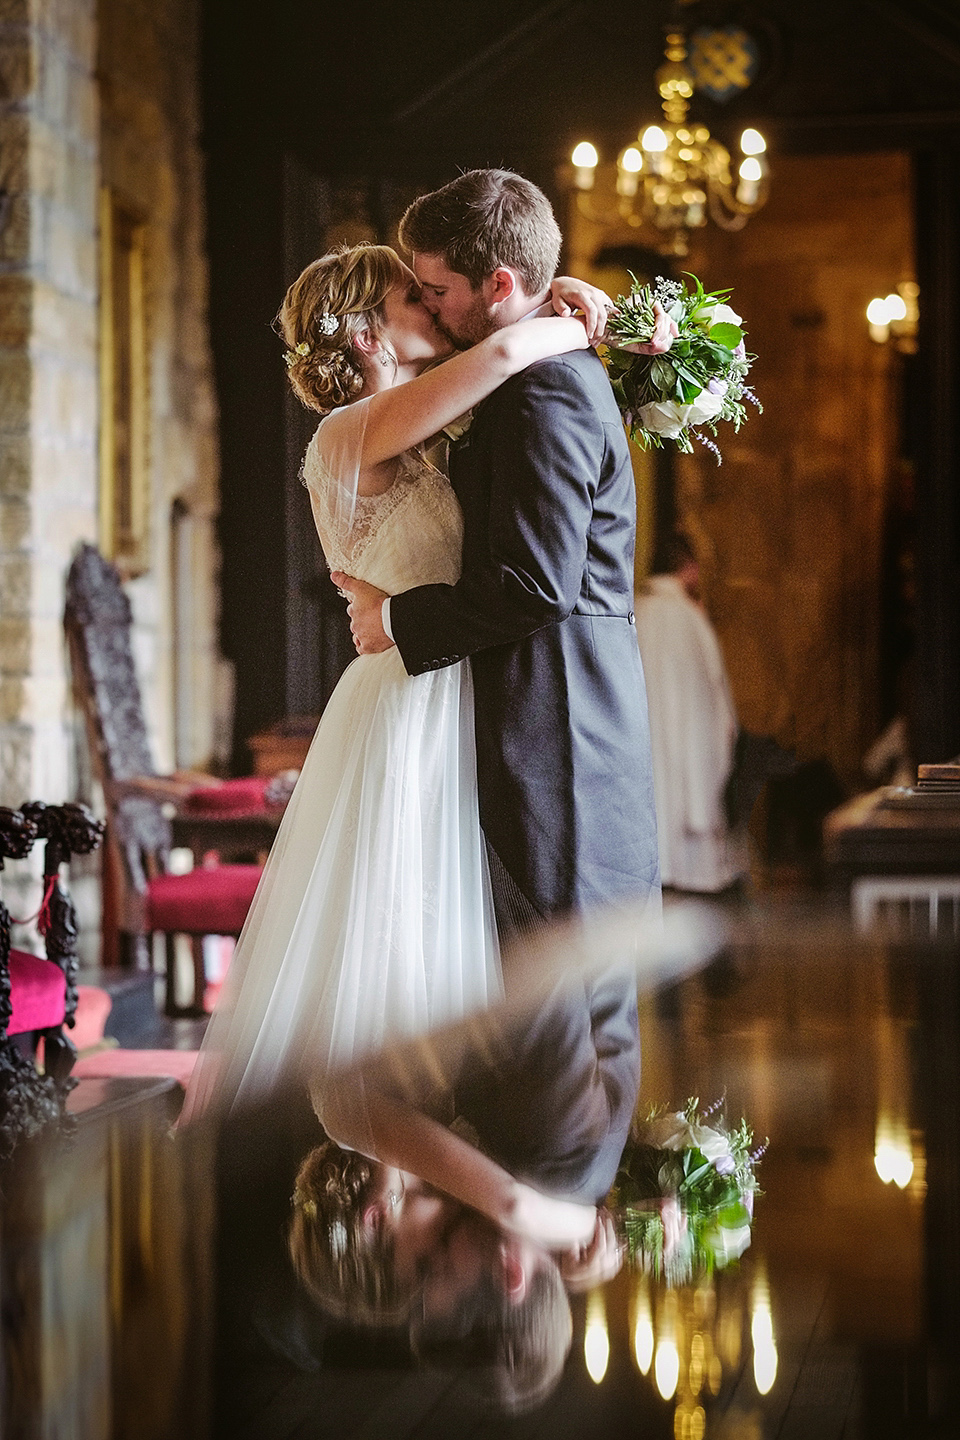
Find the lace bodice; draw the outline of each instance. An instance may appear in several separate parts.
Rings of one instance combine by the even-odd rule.
[[[358,496],[348,510],[342,503],[343,480],[332,472],[318,442],[322,425],[307,449],[302,476],[309,493],[315,523],[327,563],[392,594],[425,583],[455,583],[460,575],[463,525],[460,508],[447,478],[417,450],[406,451],[398,460],[395,480],[387,492],[371,497]]]

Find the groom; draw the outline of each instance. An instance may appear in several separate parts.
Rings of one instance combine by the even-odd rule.
[[[480,816],[489,854],[501,938],[563,913],[659,894],[656,828],[646,698],[633,617],[634,480],[621,418],[601,361],[589,349],[542,362],[513,377],[477,407],[470,427],[450,448],[450,477],[464,514],[463,571],[456,585],[423,585],[386,600],[381,591],[339,573],[333,579],[351,598],[352,628],[359,653],[375,653],[395,643],[412,676],[470,657],[474,682]],[[547,197],[523,177],[502,170],[476,170],[413,202],[401,221],[400,241],[411,254],[424,302],[453,341],[462,349],[538,309],[548,298],[562,240]]]

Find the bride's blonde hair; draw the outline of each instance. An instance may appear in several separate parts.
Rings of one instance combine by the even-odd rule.
[[[286,358],[291,386],[298,399],[306,406],[323,414],[358,397],[364,383],[362,360],[353,343],[360,332],[368,328],[379,337],[385,320],[383,305],[389,292],[406,281],[407,275],[397,254],[388,246],[365,244],[342,247],[310,263],[287,291],[274,325],[288,346]]]
[[[295,1181],[293,1212],[287,1238],[290,1257],[297,1277],[315,1302],[329,1314],[373,1327],[397,1323],[407,1314],[413,1299],[413,1289],[400,1286],[395,1278],[392,1237],[378,1227],[367,1229],[362,1214],[373,1176],[372,1163],[354,1151],[345,1151],[328,1139],[305,1156]]]

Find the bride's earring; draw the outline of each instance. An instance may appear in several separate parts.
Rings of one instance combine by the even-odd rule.
[[[391,363],[391,358],[385,350],[381,350],[379,357],[379,361],[382,366],[386,367]]]

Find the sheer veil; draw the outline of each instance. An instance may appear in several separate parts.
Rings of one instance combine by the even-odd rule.
[[[302,467],[301,478],[309,493],[319,536],[330,568],[349,568],[352,548],[362,454],[371,397],[367,397],[333,411],[322,420],[307,449]]]

